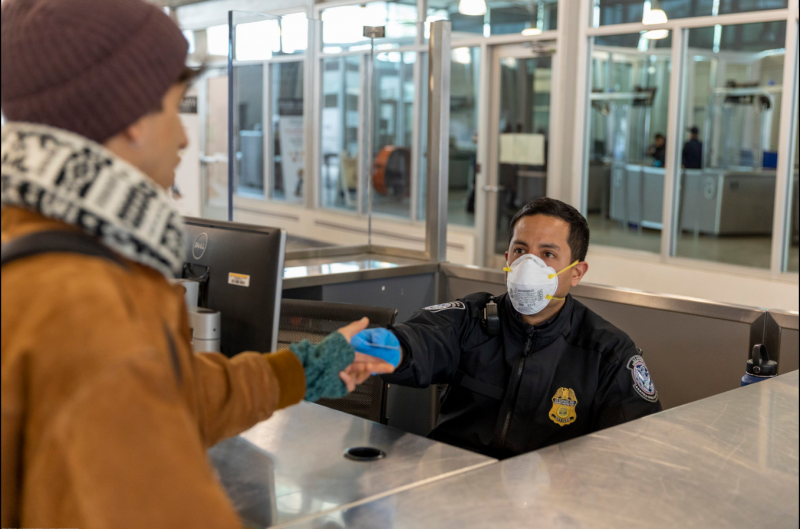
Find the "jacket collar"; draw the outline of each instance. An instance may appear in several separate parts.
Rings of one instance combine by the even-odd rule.
[[[544,347],[561,335],[565,336],[569,333],[574,305],[574,301],[571,295],[567,295],[564,305],[558,313],[544,323],[535,326],[525,323],[518,312],[513,307],[508,294],[504,294],[501,301],[503,306],[505,315],[502,319],[503,325],[507,327],[511,334],[523,341],[529,336],[535,336],[534,350]]]
[[[67,131],[43,125],[15,122],[5,124],[0,136],[2,159],[2,205],[20,207],[76,227],[92,236],[98,237],[104,244],[125,257],[153,268],[170,278],[179,273],[184,262],[183,231],[182,218],[162,189],[141,172],[97,143]]]

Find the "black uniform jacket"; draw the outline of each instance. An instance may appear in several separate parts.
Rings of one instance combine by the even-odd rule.
[[[511,304],[507,294],[496,298],[500,320],[500,332],[495,336],[488,335],[483,324],[483,309],[493,296],[487,293],[476,293],[457,301],[423,309],[406,322],[392,327],[403,348],[403,359],[394,374],[382,376],[389,383],[423,388],[436,383],[449,385],[442,397],[441,413],[430,438],[499,458],[508,457],[557,443],[660,411],[661,404],[640,354],[627,335],[569,296],[560,312],[546,323],[534,327],[524,323]]]

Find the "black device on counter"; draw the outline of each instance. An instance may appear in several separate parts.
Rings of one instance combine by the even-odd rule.
[[[230,222],[186,217],[184,221],[186,225],[186,263],[184,267],[183,277],[201,281],[199,306],[221,312],[221,351],[229,357],[244,351],[268,352],[277,350],[277,344],[286,240],[286,232],[280,229]]]

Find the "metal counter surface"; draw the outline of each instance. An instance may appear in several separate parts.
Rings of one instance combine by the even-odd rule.
[[[403,257],[364,253],[350,255],[319,257],[312,257],[287,260],[284,266],[283,289],[288,289],[336,283],[342,283],[399,276],[407,276],[417,274],[438,272],[439,267],[438,263]]]
[[[709,398],[444,480],[409,490],[288,527],[321,528],[514,527],[578,528],[661,527],[798,527],[798,371]]]
[[[249,527],[266,527],[333,510],[339,507],[417,484],[428,482],[496,462],[496,460],[307,402],[276,412],[272,417],[238,436],[219,443],[209,450],[209,457],[234,506]],[[343,452],[347,447],[368,446],[379,448],[387,454],[386,458],[373,462],[356,462],[343,458]]]

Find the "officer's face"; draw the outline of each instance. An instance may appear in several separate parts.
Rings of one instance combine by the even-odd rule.
[[[516,224],[509,248],[505,255],[507,262],[511,264],[520,257],[529,253],[539,257],[546,264],[556,270],[560,271],[574,262],[568,242],[570,227],[568,223],[561,219],[544,215],[534,215],[521,218]],[[556,297],[564,297],[569,291],[571,287],[578,284],[588,269],[588,263],[580,262],[574,267],[566,271],[559,276],[559,281]]]

